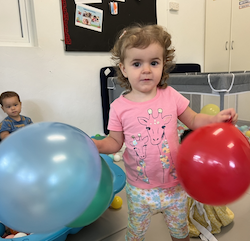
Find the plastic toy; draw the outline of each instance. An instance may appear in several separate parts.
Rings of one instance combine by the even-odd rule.
[[[13,234],[9,234],[11,235],[8,235],[4,238],[6,239],[10,239],[14,238],[15,235]]]
[[[240,131],[245,132],[249,130],[249,127],[246,125],[245,125],[238,127],[237,125],[237,127]]]
[[[114,155],[112,154],[107,155],[111,158],[112,158],[113,161],[114,159]]]
[[[16,234],[15,234],[14,238],[18,238],[27,236],[27,234],[20,232]]]
[[[121,208],[123,201],[121,197],[119,196],[115,196],[110,206],[115,209],[117,209]]]
[[[249,130],[245,132],[245,135],[248,137],[250,137],[250,130]]]
[[[105,136],[101,136],[100,134],[96,134],[93,138],[97,139],[98,140],[102,140],[103,139],[107,137]]]
[[[11,229],[9,229],[11,234],[17,235],[15,234],[20,233],[18,231]]]
[[[201,110],[200,113],[211,115],[215,115],[219,113],[220,111],[220,109],[217,105],[213,104],[209,104],[205,105]]]
[[[116,161],[117,162],[121,160],[121,157],[118,153],[114,155],[114,161]]]
[[[66,240],[67,236],[70,234],[75,234],[80,231],[83,227],[76,228],[64,227],[58,231],[45,234],[31,234],[27,236],[13,239],[13,241],[62,241]],[[108,156],[103,154],[99,154],[108,165],[113,176],[113,190],[111,200],[113,200],[114,196],[118,193],[124,188],[126,180],[125,174],[123,170],[120,167],[113,163],[113,160]],[[0,238],[0,241],[4,241],[6,239]]]
[[[0,222],[0,237],[4,235],[5,231],[5,225]]]

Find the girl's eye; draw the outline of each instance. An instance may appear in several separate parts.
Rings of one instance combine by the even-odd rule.
[[[133,62],[133,66],[138,67],[140,66],[140,63],[139,62],[135,62],[134,64]]]
[[[153,66],[159,65],[158,64],[158,62],[156,61],[154,61],[150,64]]]

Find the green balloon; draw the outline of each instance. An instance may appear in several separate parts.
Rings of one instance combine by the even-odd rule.
[[[74,228],[79,227],[83,227],[90,224],[99,218],[109,206],[111,199],[113,195],[113,175],[108,165],[105,160],[101,157],[102,167],[102,171],[100,183],[96,194],[89,206],[85,210],[79,217],[69,224],[68,223],[67,227]]]

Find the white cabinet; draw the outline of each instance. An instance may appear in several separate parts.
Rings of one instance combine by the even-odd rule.
[[[205,49],[204,72],[222,72],[245,71],[245,70],[250,71],[250,2],[241,0],[206,0],[206,9],[205,32]],[[250,121],[249,102],[250,104],[250,92],[244,93],[237,96],[225,96],[225,108],[232,107],[236,108],[239,115],[239,119],[242,120]],[[217,98],[209,96],[204,96],[203,100],[204,104],[212,103],[219,104],[219,97]]]
[[[205,63],[204,72],[222,72],[239,71],[250,70],[250,26],[249,28],[250,20],[250,9],[248,1],[230,0],[206,0],[206,10],[205,33]],[[240,8],[240,6],[247,6],[244,8]],[[245,2],[246,5],[240,5]]]
[[[232,0],[232,12],[231,31],[231,49],[230,54],[231,52],[230,61],[231,59],[230,67],[231,65],[230,71],[237,71],[246,70],[250,71],[250,2],[246,1]],[[246,8],[239,8],[239,4],[242,2],[247,2]]]

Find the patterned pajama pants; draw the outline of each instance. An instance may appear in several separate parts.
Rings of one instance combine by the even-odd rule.
[[[126,241],[143,241],[146,232],[150,224],[151,216],[158,213],[162,213],[165,221],[167,225],[171,236],[178,239],[185,239],[188,235],[187,210],[187,196],[185,192],[180,185],[168,188],[164,188],[142,189],[135,187],[127,183],[126,186],[126,190],[128,205],[128,223],[127,232],[125,237]]]

